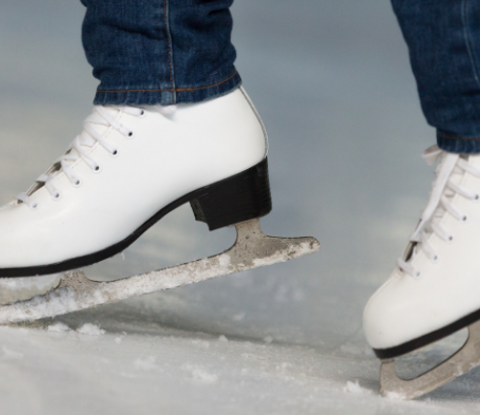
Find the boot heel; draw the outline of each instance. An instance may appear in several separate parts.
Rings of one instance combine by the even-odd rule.
[[[196,220],[207,223],[210,230],[213,230],[266,215],[271,211],[272,206],[268,173],[268,163],[266,157],[262,162],[240,173],[201,189],[195,194],[195,198],[190,201]]]

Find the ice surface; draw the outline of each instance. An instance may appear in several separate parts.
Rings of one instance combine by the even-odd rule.
[[[351,381],[347,381],[347,383],[344,389],[345,392],[347,392],[359,395],[371,394],[372,392],[369,390],[365,389],[360,386],[358,381],[353,382]]]
[[[218,339],[218,341],[223,342],[228,342],[228,338],[226,336],[222,335],[220,335]]]
[[[242,0],[233,7],[239,70],[245,86],[265,120],[271,142],[269,159],[274,209],[261,223],[266,233],[283,236],[314,235],[323,244],[320,254],[275,266],[25,326],[0,328],[0,408],[2,414],[165,414],[333,414],[432,415],[477,413],[480,409],[480,376],[478,368],[423,398],[412,402],[381,398],[378,393],[379,364],[364,341],[361,330],[361,312],[368,297],[391,271],[427,200],[432,174],[419,157],[423,149],[434,143],[434,134],[422,119],[405,47],[388,1],[378,0],[295,0]],[[64,151],[90,111],[96,85],[80,45],[80,26],[84,11],[80,3],[49,0],[2,0],[0,19],[0,120],[0,200],[3,204],[22,191]],[[233,228],[208,233],[204,224],[195,223],[187,206],[172,213],[122,255],[88,270],[92,277],[112,279],[187,261],[222,251],[234,241]],[[86,323],[97,325],[106,334],[90,336],[76,332]],[[60,322],[71,329],[62,332]]]
[[[182,369],[189,373],[194,380],[204,383],[215,383],[218,379],[218,375],[214,373],[210,373],[204,368],[198,365],[186,364],[182,366]]]
[[[157,366],[155,363],[156,358],[152,356],[149,357],[145,359],[140,358],[135,360],[133,363],[135,369],[148,371],[153,370],[157,368]]]
[[[3,359],[8,360],[13,359],[18,360],[22,359],[24,355],[23,354],[13,350],[10,350],[8,347],[4,346],[2,347],[3,355]]]

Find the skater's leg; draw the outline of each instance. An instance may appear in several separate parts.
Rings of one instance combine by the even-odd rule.
[[[87,9],[83,27],[83,43],[88,60],[93,67],[93,75],[101,81],[95,99],[95,104],[102,105],[166,105],[198,102],[223,95],[237,88],[241,81],[234,65],[236,54],[231,41],[232,20],[229,8],[234,0],[150,0],[146,1],[128,0],[120,2],[113,0],[81,0]]]
[[[439,147],[445,151],[459,153],[480,153],[480,2],[472,0],[391,0],[409,50],[412,68],[417,82],[422,108],[429,124],[436,128]]]
[[[233,0],[148,0],[82,0],[87,7],[83,36],[87,56],[101,82],[95,100],[97,105],[84,124],[84,130],[72,143],[69,150],[42,176],[28,192],[19,194],[14,202],[0,210],[0,277],[47,274],[85,266],[113,255],[125,248],[161,217],[182,204],[191,202],[197,219],[208,223],[211,230],[267,214],[271,209],[266,162],[266,132],[260,119],[244,90],[239,87],[240,79],[233,65],[235,52],[230,40],[232,24],[229,8]],[[229,185],[198,191],[226,179]]]
[[[405,255],[397,260],[397,267],[390,278],[370,299],[364,312],[364,329],[368,341],[379,358],[390,360],[440,339],[471,324],[471,340],[462,351],[434,370],[410,382],[400,380],[396,377],[393,363],[384,363],[381,376],[383,394],[411,398],[427,393],[480,363],[480,352],[476,344],[480,333],[480,280],[480,264],[478,253],[480,242],[480,139],[480,2],[473,0],[391,0],[409,48],[412,66],[417,81],[422,107],[428,122],[437,129],[438,146],[429,147],[424,156],[430,165],[438,160],[437,175],[429,200],[418,225],[411,236]]]
[[[89,281],[80,270],[68,273],[55,290],[44,297],[0,307],[0,324],[57,315],[97,305],[292,259],[319,250],[319,243],[313,238],[269,238],[259,229],[258,218],[271,212],[271,202],[268,176],[266,131],[260,118],[240,83],[240,78],[233,65],[235,51],[230,42],[232,23],[228,8],[233,0],[82,0],[87,7],[83,36],[87,56],[94,69],[94,74],[101,82],[96,95],[94,112],[85,120],[83,132],[74,139],[69,149],[28,191],[0,209],[0,277],[33,276],[20,283],[29,285],[40,275],[72,270],[103,260],[123,250],[162,217],[183,204],[190,204],[196,220],[206,222],[210,230],[235,224],[238,233],[235,245],[226,253],[170,268],[106,284]],[[58,284],[58,279],[41,284],[50,288]]]

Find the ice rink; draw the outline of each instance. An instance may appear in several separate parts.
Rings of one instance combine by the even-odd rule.
[[[459,414],[480,412],[480,371],[473,371],[423,398],[408,403],[379,397],[379,364],[363,338],[361,316],[366,300],[391,272],[426,202],[433,174],[419,155],[434,142],[434,132],[422,118],[407,52],[388,0],[237,0],[233,8],[238,70],[267,127],[270,138],[269,158],[274,210],[261,221],[265,233],[282,236],[315,235],[323,246],[319,254],[286,263],[24,326],[0,328],[0,413],[19,414],[270,414]],[[84,10],[79,1],[29,0],[2,0],[0,19],[0,203],[6,203],[32,183],[60,155],[79,132],[84,118],[89,114],[97,82],[84,58],[79,35]],[[194,221],[190,208],[185,205],[162,220],[121,256],[87,270],[91,277],[112,279],[195,259],[221,251],[234,242],[234,229],[224,229],[209,233],[205,225]],[[426,363],[435,361],[445,350],[439,346],[422,355]],[[406,372],[415,364],[405,361]],[[455,338],[443,346],[454,346]]]

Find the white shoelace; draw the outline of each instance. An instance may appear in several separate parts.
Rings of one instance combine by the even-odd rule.
[[[66,153],[55,161],[54,165],[45,173],[39,176],[29,191],[18,194],[15,199],[27,204],[32,209],[36,209],[39,205],[31,199],[31,195],[40,188],[44,186],[53,198],[58,200],[61,196],[61,192],[54,186],[53,179],[60,171],[64,172],[66,176],[74,187],[79,187],[82,183],[81,178],[76,175],[72,166],[77,160],[82,159],[94,172],[99,173],[102,167],[89,155],[89,151],[97,142],[107,150],[114,157],[118,155],[118,150],[113,145],[103,138],[102,134],[96,129],[95,125],[99,125],[108,127],[112,127],[127,138],[133,138],[135,133],[121,123],[103,106],[95,106],[94,111],[84,122],[84,131],[74,139]],[[108,106],[110,108],[139,117],[143,117],[146,113],[142,108],[125,106]],[[154,106],[158,111],[165,115],[172,114],[176,108],[175,106]]]
[[[397,264],[401,270],[415,278],[420,277],[420,271],[415,268],[411,263],[416,254],[421,249],[432,262],[438,261],[438,255],[434,250],[428,240],[432,233],[437,235],[446,242],[453,242],[454,236],[442,225],[438,219],[442,217],[447,212],[460,221],[465,221],[468,219],[466,215],[460,212],[451,202],[455,194],[459,194],[464,197],[473,200],[478,200],[480,196],[461,187],[452,179],[456,175],[462,175],[466,172],[480,178],[480,170],[474,167],[464,158],[457,154],[444,152],[435,145],[426,150],[422,156],[426,161],[428,165],[433,165],[439,158],[441,160],[436,170],[436,176],[428,203],[421,216],[421,219],[416,229],[409,240],[414,245],[413,250],[408,261],[398,257]]]

